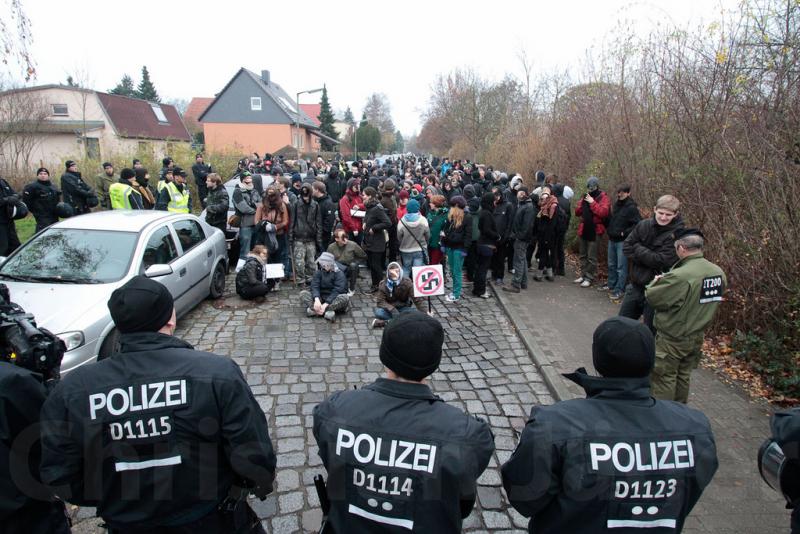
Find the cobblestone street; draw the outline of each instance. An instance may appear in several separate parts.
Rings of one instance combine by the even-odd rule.
[[[378,353],[382,329],[370,329],[374,299],[358,292],[354,298],[354,311],[338,318],[335,324],[306,317],[297,300],[298,291],[285,282],[281,291],[269,295],[264,304],[253,306],[232,298],[212,303],[207,301],[181,320],[176,334],[198,348],[233,357],[241,367],[267,417],[278,460],[276,490],[264,501],[251,502],[269,533],[317,532],[321,515],[312,477],[324,473],[312,432],[312,408],[334,391],[369,384],[383,372]],[[553,403],[553,399],[521,341],[496,299],[464,299],[453,305],[436,296],[433,301],[435,315],[443,322],[446,331],[445,348],[440,370],[432,376],[431,389],[448,402],[489,421],[495,435],[496,453],[479,481],[478,500],[474,511],[464,524],[465,532],[522,532],[528,521],[511,509],[501,488],[499,466],[510,456],[532,405]],[[91,509],[76,510],[76,533],[103,532]],[[233,278],[228,278],[228,289],[233,288]],[[238,303],[244,307],[227,307]]]

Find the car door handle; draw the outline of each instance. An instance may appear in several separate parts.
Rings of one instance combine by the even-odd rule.
[[[207,257],[211,258],[210,257],[212,256],[213,252],[212,250],[208,250],[207,253]]]
[[[184,266],[179,272],[179,277],[182,277],[186,275],[187,271],[187,270]]]

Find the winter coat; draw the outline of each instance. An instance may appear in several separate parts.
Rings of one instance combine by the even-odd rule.
[[[277,209],[267,208],[266,209],[263,203],[259,203],[255,217],[256,224],[265,221],[269,222],[275,225],[276,229],[276,235],[283,235],[288,233],[289,221],[289,209],[285,203],[279,199]]]
[[[229,198],[226,189],[221,185],[217,185],[213,190],[209,188],[206,200],[206,222],[211,225],[218,227],[225,224],[228,218],[229,204]]]
[[[500,234],[498,233],[493,215],[493,196],[488,200],[485,198],[481,199],[480,209],[478,213],[478,228],[479,232],[478,245],[496,245],[500,238]]]
[[[655,275],[667,272],[679,260],[674,248],[675,231],[685,226],[681,217],[677,215],[667,226],[658,225],[654,216],[648,219],[640,221],[626,239],[623,245],[623,252],[628,260],[628,272],[631,283],[638,286],[643,287],[652,281]]]
[[[41,229],[59,221],[56,213],[56,209],[61,193],[55,185],[50,181],[42,182],[40,179],[26,185],[23,190],[23,201],[35,218],[37,229]]]
[[[275,283],[274,279],[270,279],[264,280],[264,265],[260,259],[254,255],[247,255],[244,266],[237,272],[235,281],[237,294],[241,295],[251,288],[258,287],[267,286],[268,291],[273,290]]]
[[[335,204],[337,208],[346,188],[346,181],[341,174],[337,173],[335,177],[329,175],[324,181],[326,186],[326,190],[331,199]]]
[[[376,303],[377,307],[392,312],[398,307],[405,307],[413,305],[420,311],[425,312],[424,299],[422,298],[414,297],[413,283],[409,277],[401,276],[394,288],[390,293],[387,283],[387,278],[380,282],[378,290],[376,294]]]
[[[507,241],[511,233],[511,229],[513,218],[513,207],[511,203],[504,200],[501,203],[494,206],[492,214],[495,222],[496,229],[502,241]]]
[[[624,241],[641,219],[639,212],[638,207],[632,198],[629,197],[623,200],[615,202],[612,211],[607,232],[610,241],[618,242]]]
[[[246,190],[237,185],[234,190],[233,195],[233,202],[235,210],[235,214],[240,217],[240,227],[249,227],[255,225],[255,215],[257,207],[260,202],[260,195],[256,189]]]
[[[578,200],[577,206],[574,213],[579,217],[583,216],[584,207],[586,204],[593,214],[592,220],[594,221],[596,235],[599,236],[605,233],[605,219],[609,216],[611,208],[610,199],[604,191],[600,191],[596,198],[594,203],[590,204],[582,198]],[[582,219],[578,228],[578,236],[583,236],[583,231],[584,223]]]
[[[405,217],[397,223],[397,233],[400,252],[409,253],[421,251],[426,247],[431,237],[431,233],[427,219],[421,216],[417,220],[412,222]]]
[[[344,196],[339,200],[339,216],[342,223],[342,228],[349,233],[362,231],[363,222],[363,218],[354,217],[351,212],[354,211],[364,211],[365,207],[361,198],[358,194],[348,190]]]
[[[371,206],[367,207],[366,214],[364,218],[363,229],[364,234],[363,241],[364,248],[366,252],[383,252],[386,247],[386,242],[383,230],[388,230],[391,226],[391,222],[388,215],[383,207],[376,200]]]
[[[398,223],[397,214],[397,203],[395,199],[395,195],[394,190],[390,192],[383,192],[381,195],[380,202],[386,211],[390,218],[393,227]]]
[[[444,226],[445,237],[442,240],[442,244],[449,248],[456,249],[465,249],[469,248],[472,242],[472,224],[473,215],[465,211],[463,220],[461,226],[456,227],[451,220],[447,220]]]
[[[430,210],[426,216],[430,230],[430,236],[428,242],[428,246],[435,249],[439,247],[442,230],[446,222],[449,211],[448,207],[442,207],[435,210]]]
[[[529,531],[539,534],[591,534],[602,532],[625,531],[680,532],[685,519],[716,472],[718,464],[714,437],[708,419],[699,411],[677,402],[656,400],[651,397],[649,378],[608,378],[588,376],[583,368],[565,376],[585,389],[587,397],[533,408],[514,452],[501,469],[503,485],[513,507],[524,516],[530,518]],[[636,515],[636,505],[647,507],[647,514]],[[657,528],[656,520],[672,528]],[[623,528],[627,523],[640,528]]]
[[[341,246],[335,241],[328,246],[327,252],[333,254],[336,261],[341,264],[347,266],[358,261],[366,260],[366,254],[358,244],[352,241],[348,240],[345,246]]]
[[[212,167],[205,163],[194,163],[191,168],[195,181],[197,185],[205,185],[207,176],[213,172]]]
[[[91,203],[90,198],[97,199],[96,195],[93,189],[87,184],[83,180],[79,172],[72,173],[68,171],[61,176],[61,185],[64,201],[72,206],[75,215],[78,215],[90,212],[91,208],[88,204]]]
[[[537,214],[532,201],[529,197],[526,201],[519,202],[512,225],[511,236],[515,239],[526,242],[531,242],[534,232],[534,226]]]
[[[289,239],[291,242],[298,241],[310,241],[319,245],[322,240],[322,213],[316,201],[312,200],[307,201],[299,200],[290,206],[290,222]]]
[[[556,232],[558,212],[558,201],[555,196],[550,195],[545,202],[540,205],[540,209],[535,219],[535,232],[538,242],[547,245],[553,244],[556,236]]]
[[[334,228],[336,217],[336,206],[329,195],[327,195],[315,199],[319,207],[321,214],[321,218],[322,232],[323,236],[330,237]]]
[[[313,298],[319,298],[322,303],[331,303],[340,295],[347,294],[348,290],[348,280],[343,271],[337,268],[335,270],[327,271],[321,268],[318,268],[311,279],[310,290]]]

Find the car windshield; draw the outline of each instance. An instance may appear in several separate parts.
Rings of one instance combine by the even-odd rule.
[[[127,273],[137,241],[138,234],[131,232],[54,228],[46,231],[23,246],[0,267],[0,279],[7,279],[23,281],[58,283],[106,283],[118,281]]]

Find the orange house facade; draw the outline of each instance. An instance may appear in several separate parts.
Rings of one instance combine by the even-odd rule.
[[[297,110],[295,101],[280,86],[270,79],[269,71],[262,71],[260,76],[242,67],[216,97],[199,118],[204,134],[206,151],[216,152],[235,151],[244,154],[255,152],[260,154],[277,152],[282,149],[299,149],[300,153],[309,155],[319,152],[321,134],[314,120],[304,113],[302,109]],[[298,133],[297,120],[300,126]]]

